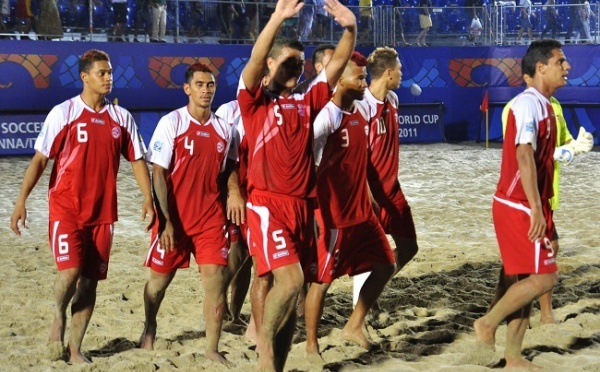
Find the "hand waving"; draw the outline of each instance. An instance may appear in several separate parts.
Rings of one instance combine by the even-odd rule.
[[[324,8],[334,19],[339,25],[345,28],[348,27],[356,27],[356,17],[352,11],[337,0],[325,0],[325,4]]]

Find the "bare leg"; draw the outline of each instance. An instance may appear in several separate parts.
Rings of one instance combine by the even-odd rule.
[[[408,262],[414,258],[418,251],[418,246],[416,238],[406,238],[395,235],[397,234],[392,234],[392,237],[395,243],[396,247],[394,251],[395,256],[396,260],[396,271],[394,275],[400,271]]]
[[[529,319],[531,308],[531,303],[519,311],[508,318],[507,337],[505,352],[506,368],[516,368],[530,370],[539,370],[543,368],[534,364],[523,358],[521,354],[522,345],[525,333],[529,325]]]
[[[302,269],[299,263],[281,267],[276,269],[271,272],[274,278],[273,284],[266,297],[264,305],[264,314],[262,327],[258,328],[259,332],[258,355],[259,353],[258,369],[262,371],[274,371],[278,370],[279,365],[282,369],[285,364],[285,357],[282,351],[283,349],[286,355],[291,345],[278,345],[278,355],[275,355],[274,341],[277,335],[287,324],[289,318],[294,310],[299,292],[304,280]]]
[[[73,268],[59,271],[54,284],[54,293],[56,306],[54,319],[50,329],[49,341],[50,341],[49,347],[50,357],[53,361],[62,358],[64,349],[64,338],[66,323],[66,313],[68,305],[75,293],[80,273],[79,268]]]
[[[206,353],[207,358],[213,361],[225,364],[230,364],[218,351],[218,345],[220,338],[223,318],[225,298],[225,279],[226,267],[212,264],[200,265],[201,278],[205,293],[204,302],[204,315],[206,327],[206,338],[207,340]]]
[[[553,289],[544,294],[539,297],[539,300],[541,312],[540,322],[543,324],[553,324],[557,323],[556,319],[554,318],[552,306],[552,299]],[[555,258],[558,252],[559,246],[558,239],[552,241],[552,247],[554,252]]]
[[[144,293],[145,317],[144,329],[140,337],[139,346],[141,348],[149,350],[153,350],[153,346],[155,339],[157,327],[157,314],[166,292],[166,290],[173,279],[175,277],[176,271],[169,273],[161,273],[151,270],[150,280],[145,284]]]
[[[78,281],[76,290],[71,307],[72,318],[69,342],[70,362],[75,363],[92,363],[81,353],[81,345],[95,306],[97,285],[98,281],[80,276]]]
[[[320,351],[318,343],[318,329],[324,306],[324,302],[325,296],[330,286],[330,283],[311,283],[311,284],[306,297],[305,316],[307,336],[306,345],[306,352],[309,356],[314,355],[319,355]]]
[[[231,297],[229,309],[229,314],[231,318],[231,322],[235,324],[243,324],[240,318],[241,309],[250,285],[251,275],[252,261],[248,259],[248,254],[243,242],[240,241],[230,244],[227,272],[227,282],[226,287],[231,285]],[[227,302],[227,298],[224,300]]]
[[[273,278],[271,274],[269,274],[262,277],[255,275],[254,278],[251,289],[251,311],[252,315],[251,320],[246,332],[246,337],[252,342],[258,345],[259,339],[259,331],[261,328],[263,323],[264,307],[265,301],[270,287],[271,287]],[[254,267],[256,268],[255,259],[253,256]]]
[[[301,288],[298,298],[296,310],[296,315],[299,319],[305,316],[306,298],[308,290],[308,284],[304,284]]]
[[[499,324],[510,315],[523,308],[540,295],[550,290],[556,284],[557,278],[557,273],[552,273],[548,274],[533,274],[523,279],[521,279],[509,287],[506,292],[487,314],[475,321],[474,325],[476,336],[476,340],[481,343],[487,344],[493,347],[495,342],[495,332]]]
[[[395,264],[379,264],[374,266],[372,271],[361,290],[358,301],[348,321],[342,331],[342,337],[346,340],[354,342],[368,350],[371,348],[371,344],[363,330],[365,318],[368,312],[383,290],[385,286],[396,270]]]

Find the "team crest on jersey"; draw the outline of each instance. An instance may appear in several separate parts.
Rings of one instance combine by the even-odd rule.
[[[228,257],[228,249],[224,247],[225,248],[221,248],[221,256],[225,259],[229,258]]]
[[[121,133],[121,129],[118,127],[113,127],[112,130],[112,134],[113,138],[118,139],[120,137]]]
[[[163,145],[162,141],[158,140],[153,144],[152,150],[156,152],[161,152]]]
[[[224,146],[222,142],[218,142],[217,145],[217,151],[220,153],[222,153],[224,149]]]
[[[301,116],[305,116],[306,114],[306,109],[305,105],[301,104],[298,104],[298,114]]]
[[[93,118],[92,117],[91,122],[95,124],[99,124],[103,125],[105,124],[105,120],[98,118]]]
[[[197,131],[197,135],[203,137],[208,138],[210,137],[210,133],[202,131]]]
[[[354,120],[350,121],[349,125],[351,126],[355,126],[359,124],[359,121],[357,120]]]
[[[525,124],[525,131],[529,133],[533,133],[535,132],[535,128],[534,123],[533,121],[530,121]]]

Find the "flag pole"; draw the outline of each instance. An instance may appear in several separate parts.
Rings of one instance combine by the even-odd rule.
[[[485,114],[486,118],[486,150],[489,146],[489,110],[486,110]]]

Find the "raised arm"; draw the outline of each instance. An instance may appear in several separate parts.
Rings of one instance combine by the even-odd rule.
[[[283,23],[285,19],[295,16],[301,9],[304,5],[304,1],[294,0],[279,0],[276,5],[275,10],[268,22],[259,35],[253,47],[251,55],[242,73],[242,77],[246,88],[252,91],[256,89],[260,83],[264,75],[264,71],[266,66],[266,61],[280,27]]]
[[[342,74],[354,50],[356,43],[357,29],[356,18],[353,12],[337,0],[325,0],[325,9],[335,20],[341,26],[346,28],[332,56],[330,61],[325,68],[327,78],[329,85],[332,89],[336,86],[338,80]]]
[[[21,221],[21,225],[23,228],[27,228],[26,224],[27,212],[25,205],[28,197],[43,173],[48,163],[48,158],[37,150],[32,160],[25,173],[18,198],[15,204],[15,207],[10,219],[11,230],[16,234],[21,235],[19,227],[19,221]]]
[[[142,206],[142,211],[141,220],[149,219],[145,229],[147,232],[152,226],[155,219],[153,202],[152,197],[150,176],[148,168],[144,159],[143,158],[132,162],[132,168],[134,176],[143,195],[144,199]]]

